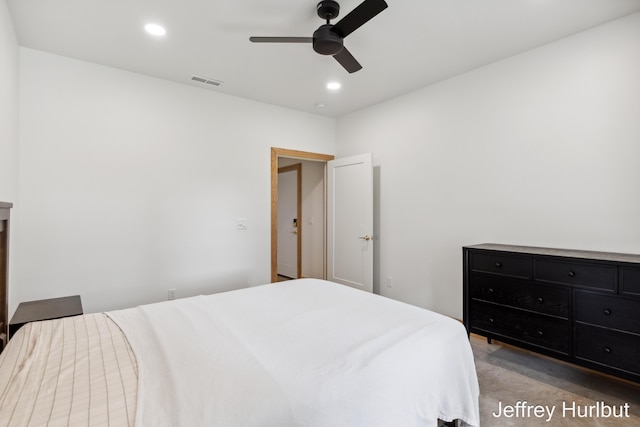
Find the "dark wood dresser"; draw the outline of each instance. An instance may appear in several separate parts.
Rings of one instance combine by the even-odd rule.
[[[640,255],[489,244],[463,247],[463,317],[467,331],[517,346],[640,383]]]

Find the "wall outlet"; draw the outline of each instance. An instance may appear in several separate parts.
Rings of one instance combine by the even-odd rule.
[[[175,297],[176,289],[174,288],[168,290],[168,300],[175,300]]]
[[[393,288],[393,280],[391,276],[388,276],[386,279],[386,284],[387,288]]]

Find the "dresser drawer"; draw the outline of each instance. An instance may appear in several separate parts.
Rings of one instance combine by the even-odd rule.
[[[640,300],[627,299],[619,297],[604,295],[600,295],[588,292],[576,291],[575,296],[575,320],[596,325],[635,333],[640,335]]]
[[[470,315],[472,324],[475,329],[539,346],[565,354],[569,353],[569,341],[570,327],[568,321],[537,314],[495,305],[473,301],[470,308]]]
[[[640,297],[640,268],[621,267],[621,293],[627,295]]]
[[[472,271],[482,272],[522,278],[531,278],[531,259],[526,256],[521,256],[510,254],[505,254],[498,252],[472,252],[470,262]]]
[[[534,285],[504,278],[480,275],[473,275],[470,287],[471,298],[529,310],[565,318],[569,317],[570,289],[541,285]]]
[[[576,358],[589,361],[630,372],[636,375],[640,375],[640,337],[633,335],[621,333],[593,326],[578,324],[576,327]]]
[[[617,270],[616,266],[575,262],[567,262],[554,259],[534,259],[534,278],[539,281],[588,287],[608,290],[612,291],[616,291]]]

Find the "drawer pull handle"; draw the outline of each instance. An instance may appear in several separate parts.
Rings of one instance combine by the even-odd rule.
[[[604,349],[603,349],[605,353],[609,354],[612,353],[612,349],[609,347],[604,347]]]
[[[500,262],[496,262],[495,265],[496,268],[502,268],[502,263]]]
[[[569,271],[568,274],[569,277],[575,277],[576,275],[577,274],[573,271]]]
[[[544,301],[542,297],[538,297],[537,300],[540,304],[541,303]]]
[[[495,322],[493,318],[489,318],[489,323],[493,324]]]
[[[494,293],[494,289],[493,288],[489,288],[487,292],[489,293],[487,294],[492,294]]]
[[[538,330],[537,333],[538,336],[542,337],[544,334],[542,330]]]
[[[604,308],[603,313],[608,316],[612,314],[612,311],[609,309],[605,309]]]

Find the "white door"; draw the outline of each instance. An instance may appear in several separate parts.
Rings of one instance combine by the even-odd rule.
[[[296,169],[290,169],[282,168],[286,170],[278,173],[278,244],[277,271],[278,275],[294,278],[298,278],[298,238],[297,234],[298,230],[297,223],[299,220],[297,210],[298,203],[297,196],[297,184],[298,178]]]
[[[370,292],[373,290],[373,174],[371,153],[328,161],[327,175],[327,274],[328,280]]]

